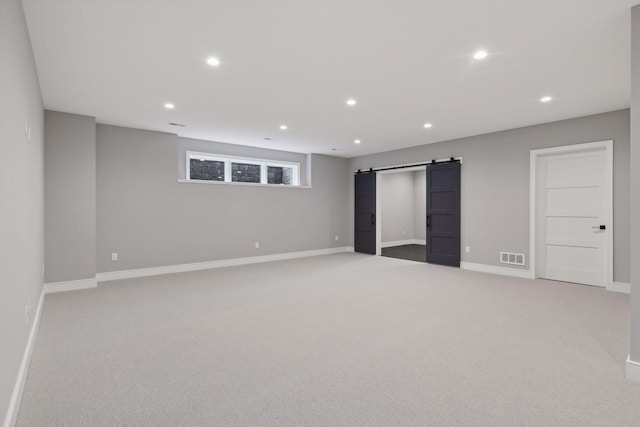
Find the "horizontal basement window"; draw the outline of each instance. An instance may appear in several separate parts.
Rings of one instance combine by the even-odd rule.
[[[300,163],[273,161],[265,159],[259,159],[225,156],[215,154],[186,151],[186,181],[206,181],[234,183],[243,183],[290,186],[300,186]]]

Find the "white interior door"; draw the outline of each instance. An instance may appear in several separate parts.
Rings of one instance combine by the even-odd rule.
[[[611,201],[607,181],[607,151],[603,148],[590,151],[542,156],[539,160],[538,179],[538,246],[539,258],[538,277],[555,280],[606,287],[608,262],[608,242],[607,235],[610,231],[608,214]]]

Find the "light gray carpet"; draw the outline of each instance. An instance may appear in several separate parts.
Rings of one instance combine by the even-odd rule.
[[[628,350],[628,296],[586,286],[502,277],[388,258],[353,254],[344,254],[107,283],[94,290],[47,295],[18,421],[18,426],[215,426],[370,426],[640,426],[640,387],[624,381],[624,363]]]

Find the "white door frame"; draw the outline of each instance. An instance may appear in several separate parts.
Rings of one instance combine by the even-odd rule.
[[[380,179],[376,179],[376,255],[382,255],[382,216],[381,193],[381,186]],[[401,169],[395,169],[376,171],[377,175],[406,172],[411,172],[423,170],[426,170],[427,163],[432,162],[433,160],[428,160],[426,161],[418,162],[399,165],[379,167],[380,168],[403,168]],[[463,162],[463,157],[452,157],[462,164]],[[438,163],[450,160],[452,158],[448,158],[442,159],[435,160]],[[464,191],[461,186],[461,200]],[[375,168],[374,171],[379,168]]]
[[[536,261],[538,250],[537,222],[538,194],[538,177],[539,159],[543,156],[558,154],[566,154],[605,149],[605,198],[608,204],[605,210],[607,216],[606,252],[607,259],[606,264],[606,281],[605,285],[608,289],[613,282],[613,239],[614,231],[613,208],[613,140],[605,140],[596,142],[576,144],[542,149],[530,150],[530,247],[529,251],[530,277],[535,280],[539,277]]]
[[[378,176],[376,180],[376,255],[382,255],[382,209],[381,196],[382,192],[380,175],[383,175],[395,173],[405,173],[426,170],[426,166],[418,166],[414,167],[409,167],[401,169],[390,170],[375,172]]]

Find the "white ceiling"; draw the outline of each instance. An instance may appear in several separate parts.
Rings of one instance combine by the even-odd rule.
[[[268,0],[23,0],[39,74],[46,109],[96,116],[97,122],[177,133],[186,137],[302,152],[313,152],[349,157],[620,109],[630,106],[630,7],[638,0]],[[482,62],[472,60],[473,51],[482,48],[490,53]],[[217,56],[223,63],[215,69],[204,63],[209,55]],[[541,95],[554,96],[551,103],[539,103]],[[358,100],[356,107],[345,106],[350,96]],[[186,123],[186,128],[169,127],[168,122]],[[169,112],[162,105],[172,101],[177,107]],[[431,129],[422,128],[425,122],[434,123]],[[280,124],[288,124],[288,131],[279,130]]]

